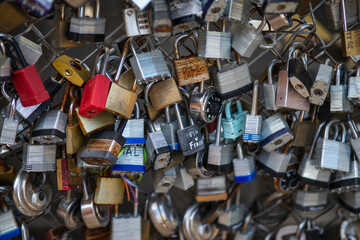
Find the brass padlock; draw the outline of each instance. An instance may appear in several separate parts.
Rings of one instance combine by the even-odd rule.
[[[347,26],[345,4],[345,0],[341,0],[342,9],[343,21],[343,30],[342,34],[343,54],[344,57],[349,57],[357,55],[360,55],[360,44],[359,40],[360,34],[360,29],[348,30]]]
[[[74,110],[76,102],[76,99],[73,99],[70,105],[68,115],[68,123],[66,127],[66,152],[69,154],[74,154],[83,146],[84,142],[84,136],[81,130],[80,126],[74,118]]]
[[[94,202],[97,204],[122,204],[125,190],[125,186],[124,181],[121,177],[116,178],[114,177],[108,177],[98,176],[97,181],[94,198]]]
[[[182,100],[182,97],[179,90],[174,78],[169,78],[167,79],[153,84],[149,91],[149,97],[152,105],[156,111],[161,110],[178,102]]]
[[[155,110],[155,109],[151,103],[149,99],[149,91],[151,87],[155,82],[150,82],[152,83],[147,84],[145,88],[144,98],[145,100],[145,104],[148,116],[151,121],[155,120],[158,116],[159,117],[162,112],[161,110]]]

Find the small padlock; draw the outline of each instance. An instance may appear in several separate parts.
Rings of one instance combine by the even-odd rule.
[[[115,165],[112,167],[111,172],[112,170],[112,175],[124,174],[129,175],[133,175],[144,174],[145,172],[145,159],[144,152],[145,150],[143,146],[135,145],[125,145],[124,149],[120,156],[119,156],[117,161]]]
[[[16,117],[15,119],[16,104],[16,99],[12,98],[10,107],[10,111],[9,116],[4,118],[0,123],[0,144],[12,145],[16,144],[15,143],[19,122],[19,121]]]
[[[81,225],[80,206],[80,200],[82,199],[75,197],[75,198],[71,196],[72,191],[71,190],[67,190],[66,194],[67,195],[62,197],[57,208],[56,213],[57,215],[64,224],[68,229],[74,229]]]
[[[346,209],[352,212],[357,214],[360,213],[360,191],[351,191],[347,192],[341,193],[338,199],[339,203]]]
[[[310,90],[310,95],[309,99],[311,104],[322,105],[323,105],[324,102],[329,92],[329,88],[333,77],[333,68],[329,65],[330,59],[327,59],[325,63],[326,64],[320,64],[315,80]],[[350,84],[350,78],[349,80],[349,86]]]
[[[360,174],[359,163],[357,157],[356,158],[354,154],[350,163],[350,170],[348,173],[340,172],[339,171],[335,173],[333,178],[331,181],[330,185],[330,189],[332,192],[339,193],[346,191],[350,191],[359,190],[360,188]]]
[[[245,22],[247,22],[249,19],[248,15],[249,15],[250,10],[251,6],[252,6],[250,1],[242,0],[229,0],[227,4],[227,6],[223,15],[224,16],[230,20]]]
[[[201,178],[212,177],[215,173],[215,172],[211,170],[205,169],[207,158],[208,153],[207,149],[204,150],[196,153],[196,155],[193,155],[186,159],[186,166],[189,173],[192,177],[197,178]]]
[[[236,146],[238,158],[234,158],[232,161],[234,170],[234,180],[236,183],[249,182],[253,180],[256,176],[256,174],[255,161],[254,156],[245,156],[243,152],[242,146],[240,141],[239,141]]]
[[[152,179],[155,193],[167,193],[173,186],[176,180],[176,173],[175,168],[171,168],[163,171],[157,170],[159,171],[152,171]]]
[[[330,90],[330,111],[333,112],[352,112],[353,110],[353,106],[351,102],[347,99],[348,87],[347,83],[348,83],[347,67],[342,63],[341,63],[337,65],[336,70],[336,85],[331,85]],[[343,84],[340,83],[341,79],[343,79]]]
[[[261,143],[260,143],[262,147],[265,151],[270,152],[279,148],[294,138],[294,134],[292,132],[283,116],[280,114],[276,114],[262,121],[261,134]]]
[[[146,141],[144,134],[145,121],[144,118],[140,118],[140,108],[138,102],[135,102],[135,109],[134,118],[129,119],[126,125],[124,130],[123,135],[126,139],[126,141],[125,145],[144,145]],[[117,125],[118,120],[117,118],[115,125],[115,130],[118,125],[118,123]]]
[[[246,117],[247,111],[243,111],[242,108],[240,100],[236,100],[236,107],[237,111],[233,113],[231,113],[231,101],[226,102],[224,112],[225,110],[225,119],[223,116],[221,124],[223,129],[223,134],[225,139],[230,139],[234,140],[239,137],[244,133]]]
[[[217,176],[209,178],[198,178],[196,183],[197,187],[196,195],[195,196],[195,200],[198,202],[207,202],[212,201],[225,200],[226,199],[228,195],[226,191],[226,180],[224,175],[220,176]]]
[[[11,72],[11,59],[7,56],[6,51],[7,51],[5,45],[4,41],[0,40],[0,46],[1,50],[0,55],[0,82],[4,82],[9,81],[12,79]]]
[[[241,230],[236,231],[236,234],[234,240],[250,240],[254,238],[256,230],[256,226],[250,223],[252,217],[252,213],[250,212],[246,217],[242,226]]]
[[[14,2],[2,2],[0,5],[0,22],[2,23],[0,27],[0,32],[8,33],[10,32],[24,23],[28,20],[27,16],[23,8],[18,4]]]
[[[197,28],[201,25],[202,20],[201,16],[202,12],[202,4],[200,0],[169,0],[169,6],[173,27],[173,34],[176,34],[187,31],[191,31],[192,29]]]
[[[77,9],[78,12],[77,17],[72,17],[70,21],[70,26],[68,34],[68,39],[78,42],[104,42],[105,38],[105,32],[106,18],[100,18],[100,0],[94,0],[95,4],[94,9],[94,18],[85,17],[85,7],[83,6]]]
[[[75,98],[71,101],[68,114],[68,124],[67,124],[65,129],[66,137],[66,152],[69,154],[74,154],[83,146],[85,139],[80,127],[79,123],[74,119],[75,111],[75,107],[76,101],[80,98]]]
[[[195,184],[194,181],[193,177],[190,175],[184,165],[181,162],[181,164],[174,167],[176,171],[176,181],[175,179],[174,187],[176,187],[185,191],[186,191],[190,188]]]
[[[299,0],[292,0],[288,1],[278,0],[266,0],[263,5],[262,7],[263,7],[265,13],[279,14],[284,13],[296,13],[298,7],[300,3],[299,4]]]
[[[275,65],[281,63],[281,61],[277,59],[275,59],[269,64],[268,68],[267,79],[268,83],[263,83],[263,91],[265,104],[265,108],[268,110],[272,110],[276,111],[277,110],[276,103],[276,97],[277,83],[274,83],[273,80],[273,69]]]
[[[170,106],[182,100],[182,97],[179,91],[179,89],[176,83],[174,78],[168,78],[168,79],[154,83],[149,91],[149,96],[151,103],[153,107],[156,111],[163,109],[166,107]]]
[[[97,204],[122,204],[125,190],[125,186],[124,181],[121,177],[110,177],[98,176],[94,196],[94,203]]]
[[[147,115],[151,121],[155,120],[157,118],[161,115],[162,111],[156,111],[152,105],[149,99],[149,91],[151,87],[155,82],[150,82],[152,83],[147,84],[144,91],[144,98],[145,102],[144,105],[146,109]]]
[[[342,40],[343,52],[343,56],[345,57],[349,57],[357,55],[360,55],[360,46],[357,40],[358,37],[360,33],[360,29],[348,30],[347,23],[348,25],[347,19],[347,15],[346,11],[345,0],[341,0],[342,13],[343,25]]]
[[[295,121],[293,125],[292,130],[294,134],[294,138],[291,142],[291,145],[295,147],[306,147],[311,145],[313,137],[313,133],[315,132],[317,123],[316,123],[315,119],[316,117],[317,107],[315,104],[312,110],[311,116],[311,120],[304,121],[305,111],[301,111],[299,117],[298,121]]]
[[[294,203],[294,207],[299,210],[302,211],[317,211],[322,210],[326,207],[327,201],[328,193],[326,189],[309,189],[308,190],[309,186],[305,185],[304,190],[300,189],[296,191],[296,194]]]
[[[231,41],[231,33],[226,31],[226,24],[225,20],[222,20],[222,32],[214,31],[210,31],[209,28],[210,23],[206,21],[206,31],[199,31],[198,44],[198,56],[202,58],[228,59],[230,59]]]
[[[37,172],[54,171],[56,168],[56,145],[41,145],[33,144],[30,139],[30,143],[25,143],[23,149],[23,156],[22,169],[28,172]]]
[[[13,211],[9,209],[8,208],[4,199],[1,195],[0,197],[1,210],[0,215],[0,239],[11,239],[21,234],[20,228],[19,227],[16,221]]]
[[[172,21],[170,17],[170,9],[169,2],[165,0],[155,0],[151,1],[152,7],[151,29],[155,37],[161,38],[164,37],[170,37],[172,32]]]
[[[132,8],[126,8],[123,15],[125,24],[126,34],[129,37],[140,36],[147,35],[151,34],[150,23],[148,15],[146,11],[136,10],[138,9]]]
[[[146,141],[146,149],[149,157],[151,161],[154,165],[154,170],[157,170],[162,169],[168,167],[170,162],[171,150],[166,141],[164,134],[160,131],[156,131],[155,127],[151,121],[147,120],[146,122],[148,126],[150,131],[148,134]]]
[[[340,7],[340,1],[334,0],[329,0],[325,2],[325,14],[328,25],[328,28],[335,30],[338,30],[342,28],[342,22],[341,17],[342,19]]]
[[[180,149],[179,142],[177,135],[177,130],[179,129],[179,125],[177,121],[171,121],[170,114],[170,107],[166,107],[165,110],[165,121],[161,123],[160,128],[161,126],[161,131],[163,132],[165,139],[167,142],[172,151]]]
[[[53,7],[53,0],[45,0],[37,1],[21,0],[17,0],[24,8],[30,11],[31,11],[31,13],[36,15],[39,17],[43,17],[47,15]]]

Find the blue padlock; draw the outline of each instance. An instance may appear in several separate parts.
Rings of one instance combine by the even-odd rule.
[[[225,118],[222,118],[222,122],[223,134],[225,139],[235,139],[242,135],[244,133],[245,123],[246,114],[249,112],[243,110],[239,99],[236,102],[237,110],[237,112],[231,113],[231,101],[228,101],[225,106]]]

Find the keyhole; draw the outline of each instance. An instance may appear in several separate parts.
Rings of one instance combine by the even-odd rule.
[[[42,192],[40,192],[38,196],[38,198],[41,202],[42,201],[45,199],[45,194]]]
[[[165,187],[170,187],[171,184],[169,183],[163,183],[162,186]]]
[[[277,8],[277,10],[280,10],[278,11],[285,9],[286,8],[286,4],[279,4]]]
[[[305,86],[301,84],[297,84],[296,86],[295,84],[295,88],[298,90],[302,90],[304,87]]]
[[[279,139],[273,143],[276,145],[280,145],[283,141],[280,139]]]
[[[95,111],[89,110],[88,109],[88,113],[91,114],[95,114]]]
[[[322,96],[323,95],[323,91],[319,89],[315,89],[314,92],[315,95],[318,96]]]
[[[65,75],[67,76],[71,76],[72,75],[72,71],[70,69],[66,69],[68,70],[65,70]]]

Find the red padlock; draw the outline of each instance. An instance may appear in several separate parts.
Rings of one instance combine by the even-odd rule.
[[[12,65],[13,69],[12,76],[12,81],[20,98],[21,104],[26,107],[39,104],[46,101],[50,99],[49,93],[45,88],[43,83],[34,65],[28,65],[15,39],[11,38],[6,41],[11,44],[15,52],[22,67],[22,69],[19,69],[13,56],[9,50],[12,60]]]
[[[100,113],[105,110],[106,102],[110,86],[110,79],[106,75],[106,66],[110,56],[108,48],[105,48],[105,52],[103,56],[101,69],[100,74],[96,74],[93,78],[86,82],[85,86],[83,90],[82,96],[79,109],[79,114],[84,117],[90,118],[94,117]]]

